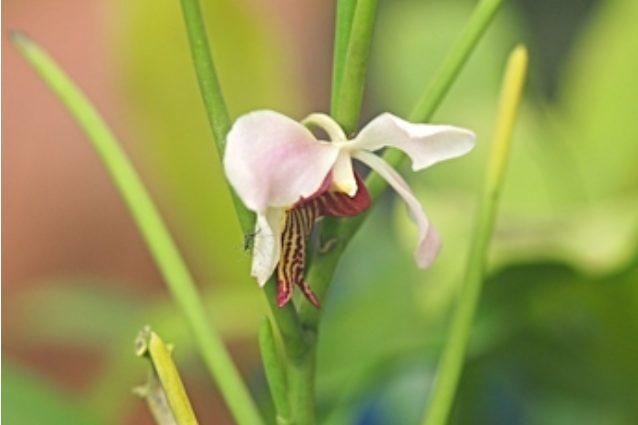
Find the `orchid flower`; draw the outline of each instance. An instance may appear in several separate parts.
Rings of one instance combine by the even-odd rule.
[[[353,168],[352,160],[356,159],[373,169],[391,185],[407,204],[411,218],[418,228],[418,242],[414,257],[419,268],[428,268],[434,260],[440,248],[440,239],[406,182],[391,166],[373,152],[386,147],[400,149],[411,158],[413,171],[421,170],[441,161],[457,157],[469,152],[475,144],[475,134],[468,130],[444,125],[412,124],[386,112],[370,122],[352,139],[348,139],[339,125],[329,116],[322,114],[312,114],[300,123],[274,111],[260,110],[241,116],[234,124],[228,135],[224,161],[224,167],[228,180],[248,209],[256,213],[256,218],[251,274],[262,287],[277,269],[277,303],[281,307],[290,300],[295,286],[299,287],[310,302],[319,308],[319,301],[304,279],[306,241],[316,221],[323,216],[348,217],[364,212],[370,204],[370,197],[364,183]],[[318,128],[326,133],[330,141],[318,140],[309,128]]]

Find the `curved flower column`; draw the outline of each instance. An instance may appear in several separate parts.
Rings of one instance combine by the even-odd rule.
[[[440,248],[440,239],[407,184],[398,173],[381,158],[372,152],[385,147],[394,147],[402,150],[411,158],[414,172],[426,168],[438,162],[460,156],[470,151],[475,143],[475,136],[471,131],[450,126],[419,124],[412,124],[390,114],[382,114],[364,127],[354,139],[349,140],[335,121],[325,114],[312,114],[300,123],[273,111],[262,110],[244,115],[235,122],[228,136],[224,162],[225,171],[231,184],[248,209],[257,213],[251,274],[262,287],[277,269],[278,305],[283,307],[290,299],[295,285],[300,287],[307,299],[318,307],[320,303],[303,278],[305,263],[305,244],[316,220],[323,216],[348,217],[366,211],[370,202],[368,191],[351,164],[353,158],[363,162],[382,176],[404,200],[418,229],[418,241],[414,256],[418,266],[425,269],[433,262]],[[330,142],[317,140],[306,126],[320,127],[329,135]]]

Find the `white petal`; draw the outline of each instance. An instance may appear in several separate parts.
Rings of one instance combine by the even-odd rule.
[[[316,127],[326,132],[329,137],[331,141],[346,141],[347,139],[343,130],[335,120],[331,117],[325,114],[321,113],[314,113],[306,117],[302,122],[305,126]]]
[[[335,161],[338,153],[338,148],[329,143],[317,141],[311,132],[299,123],[279,113],[263,110],[244,115],[237,120],[228,135],[224,161],[225,172],[232,186],[248,208],[254,211],[264,213],[268,207],[283,207],[292,205],[302,197],[308,197],[315,193],[320,187]]]
[[[363,128],[354,140],[347,144],[349,150],[362,150],[373,151],[386,147],[393,147],[404,151],[412,160],[412,167],[414,171],[423,169],[441,161],[461,156],[468,152],[474,147],[476,138],[475,134],[468,130],[451,126],[443,125],[415,124],[403,120],[389,113],[385,113],[377,117]]]
[[[281,246],[281,234],[284,227],[285,214],[285,209],[281,208],[270,208],[265,215],[259,214],[257,216],[254,235],[253,256],[251,270],[251,275],[256,278],[259,285],[263,286],[273,273],[280,258]]]
[[[346,194],[351,197],[357,193],[357,185],[352,164],[352,160],[349,153],[344,151],[341,151],[338,156],[332,171],[332,177],[333,179],[332,184],[337,190]]]
[[[408,206],[411,219],[418,226],[418,244],[414,254],[415,261],[420,268],[426,268],[431,265],[439,252],[441,243],[439,235],[436,231],[430,224],[420,204],[413,194],[409,187],[399,174],[382,159],[376,155],[363,151],[359,151],[352,155],[369,166],[383,177],[397,192],[401,196]]]

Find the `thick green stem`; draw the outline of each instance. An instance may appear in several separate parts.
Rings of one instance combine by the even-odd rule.
[[[259,335],[259,342],[261,355],[265,373],[275,407],[276,411],[276,420],[278,425],[286,425],[291,424],[290,404],[288,397],[288,391],[283,368],[277,351],[275,338],[270,320],[266,317],[260,326]]]
[[[333,63],[331,101],[331,115],[335,116],[340,95],[339,95],[342,82],[350,35],[357,0],[338,0],[337,5],[334,46]]]
[[[292,415],[294,419],[294,423],[298,425],[314,425],[316,421],[315,390],[315,378],[316,348],[315,343],[313,340],[307,354],[297,359],[288,358],[288,385],[292,410]]]
[[[335,71],[342,73],[333,77],[333,84],[336,89],[332,93],[338,96],[333,113],[333,117],[342,127],[347,134],[352,133],[357,129],[363,95],[370,48],[377,6],[377,0],[359,0],[356,5],[350,31],[342,30],[348,39],[346,56],[342,67],[339,62],[335,67]],[[341,54],[339,50],[334,56],[341,59]],[[337,41],[345,37],[337,33]]]
[[[340,123],[346,132],[352,132],[357,128],[365,84],[365,78],[377,5],[377,0],[340,0],[336,26],[334,62],[333,66],[332,111],[335,120]],[[318,312],[312,307],[308,310],[308,304],[304,302],[300,308],[300,314],[307,314],[306,320],[302,319],[301,328],[304,333],[305,351],[297,353],[288,353],[288,383],[293,421],[300,425],[313,425],[315,421],[315,367]],[[319,290],[318,294],[321,298],[326,292]],[[331,278],[333,269],[329,269]]]
[[[343,49],[344,40],[348,39],[348,50],[345,61],[335,63],[333,79],[333,97],[333,116],[343,127],[348,134],[356,129],[359,114],[364,84],[365,69],[374,16],[376,9],[376,1],[363,4],[358,2],[351,31],[344,30],[338,24],[335,47]],[[479,4],[463,32],[429,87],[411,115],[412,120],[427,121],[435,111],[484,33],[503,0],[483,0]],[[319,299],[324,299],[340,258],[349,241],[367,217],[367,213],[348,219],[324,219],[322,237],[326,240],[337,240],[329,252],[315,252],[307,277]],[[320,317],[320,311],[305,303],[300,306],[299,315],[302,327],[308,334],[312,335],[311,342],[316,339]],[[366,182],[373,201],[377,201],[388,184],[373,172]],[[313,384],[314,360],[294,370],[301,377],[306,376],[301,381]],[[389,149],[383,157],[393,166],[397,166],[403,158],[403,154]],[[343,52],[335,52],[335,60],[343,58]],[[314,355],[316,347],[312,344],[308,355]],[[349,11],[346,6],[343,21],[347,21]],[[356,48],[362,49],[356,54]]]
[[[348,43],[350,40],[350,32],[352,29],[352,21],[354,18],[354,11],[357,5],[357,0],[337,0],[337,13],[335,29],[334,51],[332,61],[332,91],[330,97],[330,115],[335,116],[339,100],[341,89],[341,85],[343,78],[343,72],[348,54]]]
[[[484,272],[487,250],[492,232],[499,195],[501,189],[510,146],[511,137],[524,83],[527,66],[527,53],[524,47],[517,47],[510,55],[503,84],[499,112],[497,120],[495,138],[491,156],[488,166],[486,179],[466,272],[465,285],[452,321],[447,340],[442,353],[434,388],[428,409],[423,421],[424,425],[444,425],[447,421],[454,399],[462,369],[475,313],[480,296]]]
[[[288,358],[298,358],[302,356],[307,352],[308,348],[307,342],[304,336],[296,310],[293,304],[289,303],[281,308],[277,306],[277,289],[275,277],[271,277],[263,289],[270,307],[276,319],[279,331],[284,342],[284,349]]]
[[[149,194],[128,158],[108,127],[88,100],[46,53],[23,34],[13,32],[12,37],[19,50],[62,101],[85,132],[102,160],[131,213],[164,279],[173,298],[191,330],[208,369],[217,382],[222,394],[238,423],[260,425],[262,421],[255,405],[224,345],[221,336],[211,324],[193,280]]]

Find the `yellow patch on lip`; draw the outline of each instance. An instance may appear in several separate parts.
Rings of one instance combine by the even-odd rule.
[[[357,190],[357,187],[353,185],[347,184],[339,184],[333,183],[331,186],[331,191],[333,192],[337,192],[344,193],[351,197],[355,195]]]

